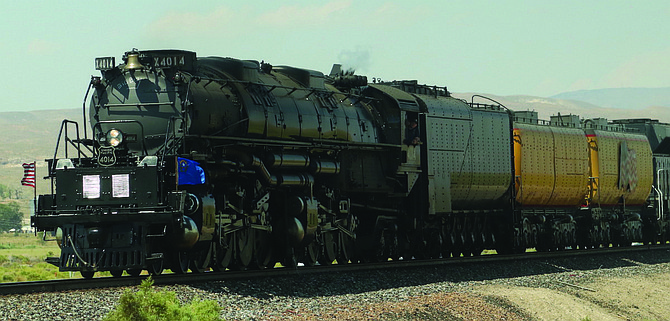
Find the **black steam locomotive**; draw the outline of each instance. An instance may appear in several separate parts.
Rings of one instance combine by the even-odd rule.
[[[486,248],[503,253],[523,252],[531,247],[547,251],[665,241],[668,235],[667,208],[669,155],[666,125],[647,119],[609,122],[603,119],[582,120],[574,116],[555,116],[550,123],[539,121],[533,112],[514,112],[494,102],[478,103],[452,98],[446,87],[426,86],[410,81],[368,83],[367,78],[334,68],[329,75],[310,70],[221,57],[198,58],[194,52],[175,50],[127,51],[119,65],[113,57],[98,58],[95,63],[102,76],[91,78],[90,128],[64,120],[54,158],[47,160],[53,193],[40,196],[33,224],[38,230],[54,231],[62,255],[47,260],[65,271],[80,271],[85,278],[99,271],[137,275],[144,270],[159,275],[165,267],[177,272],[274,267],[277,262],[287,266],[431,258],[478,255]]]

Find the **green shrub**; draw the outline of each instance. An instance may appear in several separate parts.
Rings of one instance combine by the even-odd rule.
[[[17,263],[23,264],[27,264],[31,262],[31,259],[28,257],[21,255],[14,255],[11,257],[11,261]]]
[[[49,274],[45,271],[32,268],[28,268],[30,269],[23,269],[20,271],[20,275],[27,281],[38,280],[44,280],[49,279]]]
[[[139,291],[126,290],[121,296],[114,310],[105,316],[104,320],[131,320],[135,321],[163,320],[220,320],[219,314],[221,309],[216,301],[208,300],[197,300],[181,307],[174,291],[152,291],[153,280],[149,276],[139,287]]]

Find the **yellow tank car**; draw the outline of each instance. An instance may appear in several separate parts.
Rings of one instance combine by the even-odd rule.
[[[589,187],[589,206],[634,205],[641,205],[647,200],[653,183],[652,152],[646,136],[636,134],[590,129],[586,130],[589,146],[591,169]]]
[[[583,130],[575,128],[556,127],[522,123],[514,123],[515,185],[518,203],[525,206],[578,206],[582,204],[587,193],[589,166],[587,140]]]

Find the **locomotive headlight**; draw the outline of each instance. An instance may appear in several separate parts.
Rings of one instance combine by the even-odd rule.
[[[115,147],[119,145],[123,142],[123,134],[120,130],[114,129],[112,129],[108,131],[106,136],[108,144]]]

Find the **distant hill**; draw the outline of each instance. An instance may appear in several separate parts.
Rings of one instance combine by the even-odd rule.
[[[2,142],[0,145],[0,165],[9,164],[18,164],[23,162],[35,160],[42,161],[48,157],[53,157],[54,150],[61,123],[65,119],[76,121],[81,125],[82,118],[81,109],[69,109],[65,110],[48,110],[24,112],[8,112],[0,113],[0,137],[2,137]]]
[[[661,106],[654,106],[640,107],[636,109],[628,109],[609,107],[604,107],[595,104],[582,101],[553,98],[547,98],[531,96],[501,96],[486,94],[481,94],[501,103],[512,110],[519,111],[525,111],[529,110],[538,112],[539,118],[548,120],[550,116],[560,114],[565,115],[569,114],[578,115],[583,119],[594,118],[620,119],[629,118],[646,118],[657,119],[663,122],[670,123],[670,108]],[[470,101],[473,93],[453,93],[453,96]],[[475,102],[485,102],[485,100],[476,97]]]
[[[33,196],[33,188],[21,186],[20,181],[23,176],[22,163],[36,161],[37,167],[37,188],[38,194],[47,192],[49,188],[48,181],[40,179],[47,175],[45,159],[53,157],[56,142],[62,120],[67,119],[76,121],[81,125],[82,116],[81,109],[70,109],[66,110],[48,110],[24,112],[8,112],[0,113],[0,136],[2,140],[0,144],[0,183],[14,190],[19,190],[23,193],[22,198],[31,200]],[[25,214],[30,211],[24,210]],[[23,207],[28,206],[24,203]]]
[[[563,93],[550,97],[560,99],[575,100],[590,103],[598,106],[605,107],[623,109],[640,109],[650,107],[670,107],[670,86],[663,88],[615,88],[591,90],[583,90]]]

